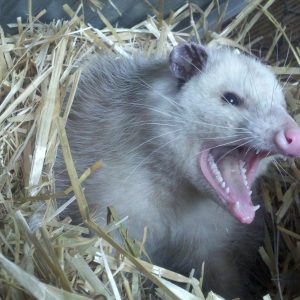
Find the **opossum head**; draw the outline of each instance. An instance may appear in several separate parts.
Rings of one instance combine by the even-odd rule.
[[[170,54],[169,61],[171,72],[177,78],[179,90],[177,100],[182,110],[181,115],[185,122],[185,153],[181,153],[183,160],[186,153],[189,157],[188,166],[193,183],[203,189],[203,185],[216,195],[221,205],[226,207],[233,216],[243,223],[251,223],[258,207],[253,205],[251,198],[251,187],[258,174],[262,162],[275,155],[279,155],[295,157],[300,155],[300,129],[294,120],[288,114],[281,85],[272,73],[269,68],[254,58],[243,54],[238,54],[226,48],[206,48],[201,45],[192,43],[187,43],[175,47]]]

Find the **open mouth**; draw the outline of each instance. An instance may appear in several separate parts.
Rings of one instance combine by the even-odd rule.
[[[251,186],[254,180],[256,171],[261,160],[267,156],[267,152],[256,152],[243,147],[230,147],[218,146],[213,148],[204,150],[200,155],[200,167],[205,177],[209,183],[217,193],[222,203],[230,212],[230,213],[242,223],[248,224],[252,222],[255,215],[255,211],[260,207],[253,205],[251,198],[252,191]]]

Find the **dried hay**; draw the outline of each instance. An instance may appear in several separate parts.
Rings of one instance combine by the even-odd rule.
[[[113,221],[107,228],[100,228],[92,221],[80,183],[101,166],[101,161],[97,162],[82,174],[76,173],[64,128],[74,96],[80,74],[79,64],[94,51],[113,51],[122,55],[130,55],[139,48],[148,53],[164,54],[179,42],[192,38],[206,43],[223,44],[249,52],[259,50],[262,60],[273,63],[273,70],[284,82],[289,108],[296,120],[300,121],[299,99],[300,49],[291,43],[285,29],[270,12],[268,8],[276,6],[276,0],[250,2],[242,12],[228,24],[223,26],[224,10],[215,0],[204,11],[195,4],[186,4],[163,20],[162,10],[151,7],[154,16],[129,29],[114,28],[95,5],[96,12],[107,27],[101,30],[84,23],[80,16],[81,8],[75,13],[65,4],[64,9],[71,17],[70,21],[57,20],[47,25],[40,23],[39,18],[47,12],[42,10],[37,16],[29,15],[29,22],[23,22],[19,17],[15,25],[19,33],[13,36],[6,36],[0,29],[0,152],[0,248],[0,292],[2,299],[140,299],[146,297],[147,288],[141,286],[146,277],[159,287],[147,298],[178,299],[205,299],[201,291],[202,279],[188,278],[138,259],[144,251],[143,243],[133,243],[113,209],[109,210]],[[268,287],[273,299],[299,299],[300,293],[293,281],[299,279],[300,202],[299,197],[299,161],[288,160],[277,164],[261,182],[262,195],[271,220],[265,244],[259,251],[269,270],[273,285]],[[68,190],[55,192],[53,185],[53,166],[58,143],[62,144],[66,165],[73,185]],[[75,200],[75,196],[57,210],[54,199],[62,195],[69,195],[73,190],[76,197],[85,226],[70,224],[70,219],[59,220],[57,216],[66,206]],[[268,20],[273,39],[266,52],[255,47],[263,38],[255,28],[262,16]],[[29,227],[28,220],[39,207],[37,200],[43,200],[47,210],[42,222],[36,231]],[[278,40],[289,49],[288,54],[274,60]],[[124,246],[119,246],[108,234],[118,229],[124,237]],[[220,17],[214,28],[208,26],[207,17],[214,9]],[[178,287],[169,280],[186,284],[186,289]],[[176,30],[187,19],[190,24],[185,28]],[[211,292],[206,299],[222,299]],[[64,115],[60,114],[63,101],[66,101]],[[93,237],[88,237],[89,230],[98,234]],[[117,249],[118,257],[112,255],[112,248]]]

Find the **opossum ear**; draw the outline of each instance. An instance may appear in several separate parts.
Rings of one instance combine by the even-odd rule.
[[[202,70],[207,60],[208,55],[205,49],[202,45],[194,43],[184,43],[174,47],[170,54],[169,59],[169,63],[172,74],[182,83],[186,82],[193,76]]]

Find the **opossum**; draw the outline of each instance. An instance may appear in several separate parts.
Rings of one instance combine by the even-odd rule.
[[[158,58],[141,54],[128,58],[110,54],[96,56],[84,67],[66,127],[72,153],[79,175],[97,160],[102,159],[104,166],[84,182],[85,194],[99,224],[105,226],[107,206],[114,206],[120,218],[129,217],[125,224],[131,237],[141,241],[145,225],[148,230],[146,249],[153,263],[187,275],[194,267],[198,273],[205,261],[204,286],[205,291],[213,290],[228,298],[240,296],[244,299],[256,299],[249,287],[249,269],[255,260],[257,249],[263,235],[262,215],[255,214],[259,207],[259,201],[254,205],[251,197],[253,181],[264,171],[266,165],[276,156],[300,156],[300,128],[288,114],[282,87],[268,67],[252,56],[240,53],[225,47],[210,47],[199,44],[186,42],[175,46],[167,58]],[[57,190],[63,190],[69,183],[60,151],[55,168]]]

